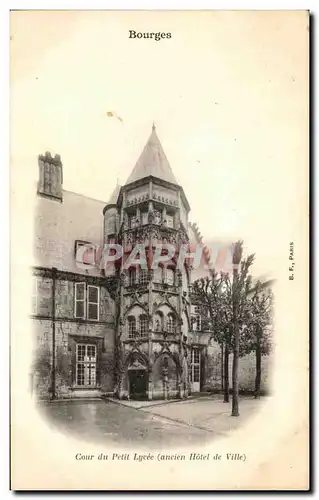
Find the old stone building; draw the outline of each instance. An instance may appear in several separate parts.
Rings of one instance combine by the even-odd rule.
[[[154,127],[143,151],[125,185],[116,187],[108,203],[99,201],[63,189],[63,166],[59,156],[52,157],[49,152],[39,158],[38,205],[35,223],[35,243],[33,269],[32,317],[34,321],[35,353],[32,371],[32,387],[39,397],[86,397],[113,395],[122,398],[158,398],[181,397],[194,392],[222,389],[222,352],[219,346],[210,340],[210,333],[201,330],[201,308],[191,303],[190,285],[200,274],[193,274],[186,261],[182,268],[176,266],[182,245],[201,241],[197,227],[188,221],[190,206],[182,187],[177,183]],[[123,247],[122,264],[131,254],[132,249],[141,243],[146,248],[147,264],[145,268],[135,262],[126,269],[122,265],[102,266],[101,251],[106,243],[116,243]],[[176,250],[174,257],[154,270],[149,266],[158,243],[172,243]],[[253,360],[249,360],[240,367],[240,388],[253,389]]]

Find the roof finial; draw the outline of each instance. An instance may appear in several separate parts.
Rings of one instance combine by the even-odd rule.
[[[156,126],[155,128],[155,123],[153,120],[152,131],[156,131],[155,130]]]

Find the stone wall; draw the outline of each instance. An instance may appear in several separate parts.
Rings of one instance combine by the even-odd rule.
[[[169,356],[163,356],[165,355],[159,357],[154,364],[152,370],[152,395],[153,399],[164,399],[164,380],[163,375],[164,361],[164,357],[166,358],[167,362],[168,392],[167,395],[168,398],[175,398],[178,393],[178,384],[177,369],[176,364],[173,359]]]
[[[77,342],[91,342],[97,346],[97,384],[102,394],[112,394],[114,386],[114,329],[104,324],[89,324],[85,323],[81,324],[74,322],[57,320],[55,333],[56,347],[56,389],[57,397],[73,397],[73,393],[76,386],[75,373],[75,369],[76,357],[75,350]],[[33,377],[33,390],[40,399],[45,399],[50,397],[50,391],[52,376],[52,320],[34,320],[35,345],[34,350],[33,363],[31,369]]]
[[[202,387],[202,391],[214,391],[222,389],[222,364],[221,350],[217,343],[213,342],[212,345],[202,351],[201,365],[202,365],[201,371]],[[255,388],[256,364],[256,358],[254,352],[239,359],[239,369],[238,373],[239,383],[239,390],[242,392],[254,392]],[[262,356],[261,367],[261,391],[265,393],[269,393],[271,389],[271,376],[272,356]],[[229,386],[232,390],[232,369],[233,357],[231,353],[229,357]]]

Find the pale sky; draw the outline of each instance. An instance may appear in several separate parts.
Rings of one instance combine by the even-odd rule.
[[[150,134],[153,120],[168,160],[178,181],[183,187],[191,207],[190,221],[197,223],[205,240],[243,239],[248,252],[256,252],[255,274],[269,274],[275,277],[276,269],[286,261],[290,241],[295,239],[296,224],[307,209],[308,113],[308,20],[306,12],[75,12],[28,12],[11,13],[11,146],[12,184],[36,182],[38,173],[37,155],[48,151],[60,154],[64,165],[64,189],[107,201],[117,182],[125,183]],[[129,29],[145,32],[172,32],[172,39],[128,39]],[[116,111],[124,122],[106,116],[106,111]]]

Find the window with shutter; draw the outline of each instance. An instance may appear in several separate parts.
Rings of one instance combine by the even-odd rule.
[[[88,287],[87,314],[87,318],[90,320],[94,320],[98,321],[99,319],[99,287],[90,285]]]
[[[75,283],[75,317],[84,319],[85,317],[85,310],[86,292],[85,283]]]

